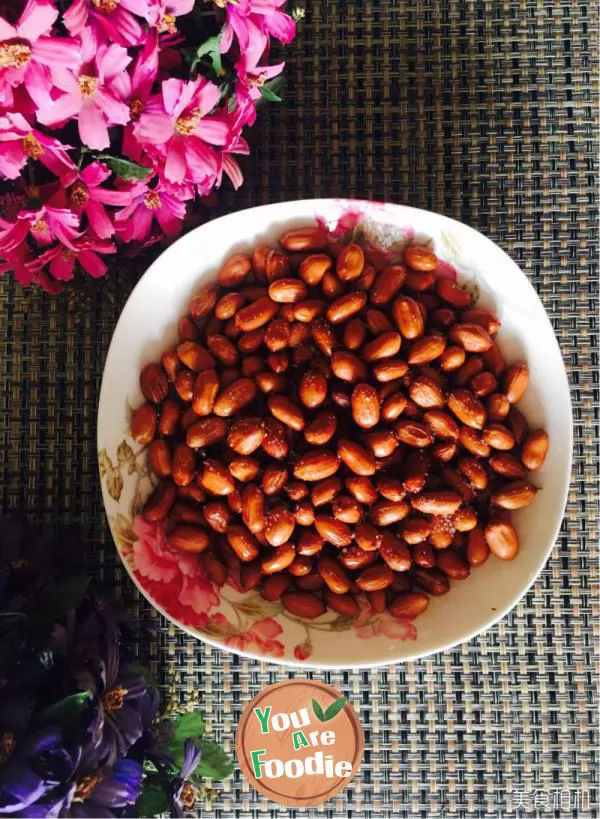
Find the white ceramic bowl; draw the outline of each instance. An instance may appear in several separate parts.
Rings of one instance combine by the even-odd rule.
[[[529,589],[549,556],[562,520],[569,483],[572,445],[572,420],[568,384],[558,344],[539,298],[520,269],[498,246],[471,228],[437,214],[398,205],[346,200],[307,200],[258,207],[229,215],[197,228],[169,247],[146,272],[127,302],[114,333],[103,376],[98,419],[98,451],[104,503],[117,549],[134,582],[155,607],[186,631],[206,642],[254,658],[303,667],[338,668],[365,667],[418,658],[468,640],[500,620]],[[176,342],[176,323],[198,285],[213,280],[222,264],[233,252],[248,250],[259,242],[274,243],[288,229],[315,224],[316,219],[339,237],[351,231],[356,239],[396,259],[408,240],[429,242],[441,260],[440,273],[454,273],[478,295],[478,305],[493,309],[503,323],[498,340],[508,362],[526,360],[530,369],[530,387],[520,406],[533,427],[545,427],[552,441],[547,461],[533,479],[541,489],[532,505],[514,515],[522,549],[516,561],[502,562],[493,557],[442,598],[433,598],[427,611],[414,622],[371,613],[366,606],[355,620],[328,613],[315,621],[297,621],[278,604],[264,601],[256,591],[243,596],[230,583],[219,589],[208,581],[194,556],[173,554],[167,549],[162,526],[146,524],[137,514],[152,488],[144,450],[129,437],[130,410],[143,402],[138,385],[139,370]]]

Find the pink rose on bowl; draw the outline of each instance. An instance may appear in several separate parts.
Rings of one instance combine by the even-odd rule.
[[[141,516],[137,516],[134,522],[134,532],[139,536],[132,549],[133,569],[136,578],[145,590],[168,615],[187,625],[201,628],[207,623],[209,612],[221,603],[218,588],[210,582],[197,556],[176,552],[169,547],[166,537],[164,525],[159,523],[151,524],[145,521]]]

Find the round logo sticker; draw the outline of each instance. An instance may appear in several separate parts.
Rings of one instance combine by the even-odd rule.
[[[359,768],[364,746],[364,738],[358,717],[351,704],[332,687],[307,679],[291,679],[266,688],[245,707],[236,735],[236,751],[239,764],[245,777],[256,790],[274,802],[288,806],[314,806],[326,801],[346,787]]]

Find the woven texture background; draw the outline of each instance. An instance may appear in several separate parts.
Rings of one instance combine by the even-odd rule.
[[[202,815],[217,819],[302,816],[349,817],[413,817],[598,816],[598,752],[595,647],[597,641],[598,351],[596,267],[597,235],[596,141],[597,71],[596,4],[578,0],[376,0],[311,0],[297,41],[290,49],[284,103],[263,109],[253,136],[253,158],[245,162],[246,183],[242,191],[222,195],[219,212],[285,199],[338,195],[385,199],[443,212],[477,227],[508,251],[534,283],[551,318],[569,371],[575,418],[574,472],[565,521],[552,558],[527,598],[496,627],[470,643],[430,659],[373,672],[314,674],[338,687],[356,706],[365,729],[367,750],[361,772],[344,794],[314,811],[288,812],[254,794],[237,771]],[[0,280],[0,486],[3,507],[24,506],[49,523],[80,523],[87,540],[86,561],[134,604],[147,627],[141,649],[163,678],[174,675],[181,698],[198,691],[211,733],[230,751],[243,704],[266,684],[286,678],[289,672],[208,649],[155,618],[118,567],[102,508],[95,447],[96,408],[104,359],[117,318],[136,277],[120,272],[74,307],[67,298],[47,299]]]

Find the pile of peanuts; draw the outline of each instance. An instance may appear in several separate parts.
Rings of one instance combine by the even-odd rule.
[[[426,245],[406,246],[403,263],[377,269],[357,244],[334,246],[319,228],[308,228],[285,233],[276,249],[260,245],[250,254],[238,254],[227,260],[216,281],[199,289],[179,323],[179,344],[142,369],[139,382],[146,401],[132,416],[132,436],[147,446],[150,467],[160,480],[143,511],[149,522],[167,521],[167,541],[174,550],[196,553],[210,579],[221,586],[232,573],[244,591],[257,588],[267,601],[278,600],[295,617],[315,618],[329,609],[350,618],[359,612],[357,596],[364,593],[373,612],[389,611],[395,617],[414,618],[427,609],[429,596],[447,593],[450,579],[463,580],[492,553],[504,561],[516,557],[520,543],[508,513],[532,502],[537,491],[525,474],[542,466],[550,443],[544,430],[531,431],[517,405],[529,383],[526,363],[507,366],[494,339],[500,325],[492,314],[473,307],[471,294],[449,278],[436,275],[437,257]]]

